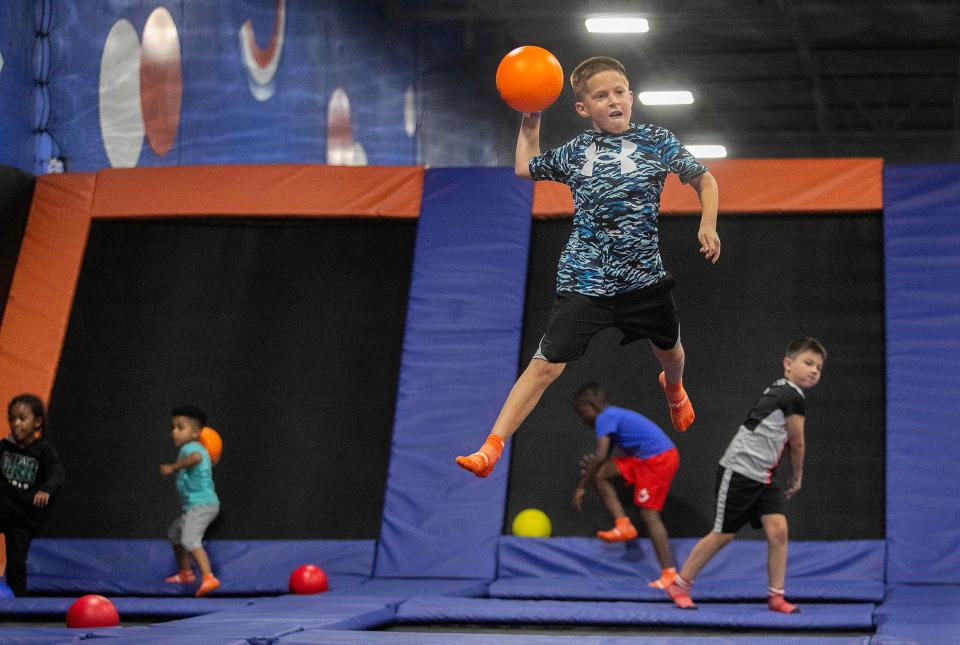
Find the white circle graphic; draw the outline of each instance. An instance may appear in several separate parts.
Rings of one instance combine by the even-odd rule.
[[[102,138],[107,157],[112,167],[133,167],[137,165],[141,152],[145,131],[141,102],[140,87],[141,48],[139,38],[133,26],[128,20],[122,19],[114,24],[106,39],[101,59],[99,85],[99,113]]]

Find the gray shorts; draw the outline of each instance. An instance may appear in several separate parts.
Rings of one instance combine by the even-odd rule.
[[[172,544],[179,545],[188,551],[192,551],[202,546],[202,541],[205,531],[219,513],[220,505],[200,505],[191,507],[176,519],[171,525],[168,531],[168,539]]]

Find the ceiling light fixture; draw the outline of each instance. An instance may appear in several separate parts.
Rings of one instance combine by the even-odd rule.
[[[643,18],[627,17],[608,17],[604,18],[586,18],[585,25],[588,31],[592,33],[643,33],[649,31],[649,24],[647,20]]]
[[[727,156],[727,151],[724,145],[686,145],[685,148],[695,157],[699,159],[706,158],[723,158]]]
[[[691,104],[695,101],[691,91],[645,91],[638,94],[638,99],[644,105],[680,105]]]

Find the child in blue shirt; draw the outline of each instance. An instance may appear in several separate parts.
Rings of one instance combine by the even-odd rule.
[[[572,500],[573,506],[580,512],[588,484],[596,488],[603,502],[615,520],[615,526],[612,530],[598,532],[597,537],[606,542],[619,542],[635,539],[638,533],[621,504],[612,480],[621,479],[634,488],[633,500],[640,512],[661,568],[661,577],[651,582],[650,586],[663,589],[673,582],[676,572],[667,532],[660,515],[673,478],[679,466],[679,456],[675,445],[655,423],[636,412],[610,405],[606,393],[595,383],[591,383],[578,390],[575,399],[575,410],[585,424],[595,430],[597,441],[594,453],[583,463],[583,474]],[[609,458],[613,447],[619,447],[626,455]]]
[[[176,472],[176,488],[182,502],[182,513],[172,524],[168,533],[179,567],[179,572],[167,578],[164,582],[182,584],[194,584],[196,580],[190,564],[190,556],[194,559],[202,574],[201,584],[196,592],[197,597],[205,596],[220,586],[219,580],[213,575],[208,555],[202,545],[203,534],[219,513],[220,503],[214,487],[212,475],[212,465],[208,452],[198,440],[202,429],[206,424],[206,414],[199,408],[192,406],[180,406],[172,410],[172,436],[174,445],[179,448],[177,462],[161,464],[160,469],[162,475],[167,476]]]

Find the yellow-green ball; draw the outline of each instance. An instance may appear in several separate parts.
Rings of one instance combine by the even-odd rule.
[[[529,508],[518,513],[514,519],[512,526],[513,534],[520,537],[548,537],[551,535],[552,525],[548,516],[542,511],[538,509]]]

